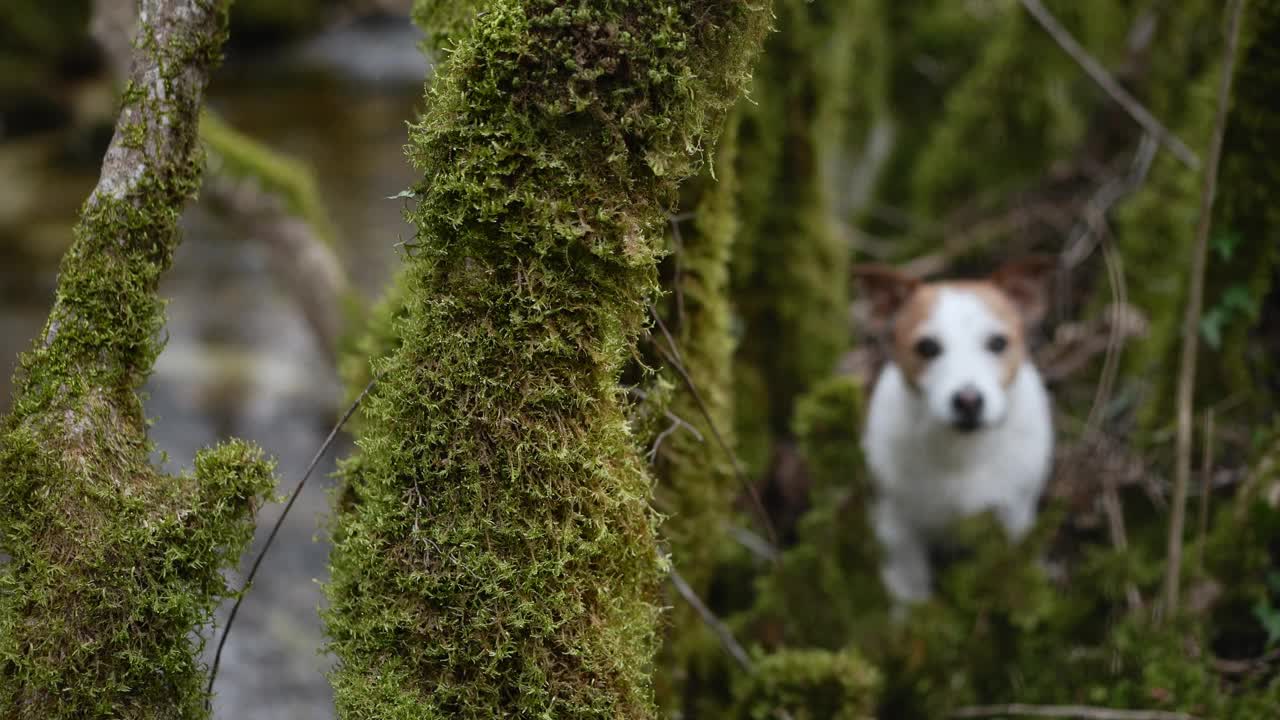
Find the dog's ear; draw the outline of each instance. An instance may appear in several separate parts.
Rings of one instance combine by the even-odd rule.
[[[872,309],[872,319],[877,330],[882,330],[888,327],[893,317],[920,284],[919,280],[904,274],[889,266],[880,264],[861,264],[853,266],[852,271],[859,293],[863,295],[870,301]]]
[[[1057,258],[1050,255],[1031,255],[1006,262],[989,277],[989,281],[1003,292],[1013,301],[1020,311],[1026,324],[1031,327],[1042,321],[1048,309],[1050,285],[1058,265]]]

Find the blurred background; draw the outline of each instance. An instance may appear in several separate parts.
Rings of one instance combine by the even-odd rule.
[[[1278,10],[1256,9],[1247,22],[1225,144],[1201,321],[1193,525],[1195,558],[1186,589],[1192,630],[1172,641],[1147,626],[1159,595],[1173,463],[1174,399],[1189,273],[1225,46],[1226,15],[1219,0],[1045,0],[1057,30],[1015,0],[777,0],[776,22],[750,96],[729,121],[735,154],[719,158],[736,217],[731,273],[733,376],[723,375],[738,460],[762,495],[782,548],[769,548],[724,459],[707,461],[719,494],[739,510],[695,585],[751,648],[855,648],[882,672],[876,703],[883,718],[939,717],[962,703],[1018,699],[1202,710],[1209,717],[1242,717],[1276,705],[1280,634],[1279,434],[1275,429],[1280,321],[1272,136]],[[168,343],[146,388],[155,442],[175,471],[201,447],[231,435],[253,440],[280,458],[281,492],[291,489],[351,395],[336,369],[342,356],[360,365],[359,314],[388,285],[400,243],[412,237],[400,192],[421,179],[405,159],[406,125],[418,116],[430,70],[407,0],[236,0],[226,61],[208,91],[210,177],[183,219],[184,239],[161,291],[168,299]],[[893,262],[921,275],[981,274],[1030,251],[1058,257],[1052,313],[1035,338],[1036,356],[1054,394],[1060,440],[1048,524],[1036,543],[1050,558],[1045,576],[1013,576],[1006,548],[943,579],[945,600],[904,636],[885,637],[885,608],[861,515],[865,492],[851,410],[883,359],[847,275],[853,261]],[[43,326],[78,209],[91,190],[113,125],[121,35],[89,0],[5,0],[0,10],[0,413],[8,406],[12,367]],[[322,533],[334,460],[351,450],[345,439],[318,468],[244,605],[217,681],[216,716],[256,720],[333,717],[317,608],[327,555]],[[682,657],[659,688],[672,717],[717,717],[737,687],[714,638],[700,636],[667,648]],[[681,243],[695,242],[708,185],[703,177],[673,210],[664,282],[679,287]],[[1083,69],[1082,55],[1095,62],[1155,120],[1144,125]],[[684,461],[716,454],[675,437],[656,459],[661,478]],[[684,312],[678,290],[661,304],[669,320]],[[279,507],[261,513],[257,550]],[[970,631],[986,639],[980,650],[963,649]]]

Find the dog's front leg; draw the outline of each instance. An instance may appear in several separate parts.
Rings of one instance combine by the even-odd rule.
[[[873,528],[882,548],[881,578],[886,589],[895,602],[895,615],[900,617],[904,612],[906,606],[924,601],[929,598],[931,580],[926,541],[922,534],[903,515],[890,498],[881,498],[874,505],[872,515]]]

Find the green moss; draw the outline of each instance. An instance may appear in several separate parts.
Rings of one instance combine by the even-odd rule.
[[[794,720],[870,720],[876,716],[876,704],[880,682],[879,673],[854,651],[787,650],[760,658],[755,667],[755,672],[747,677],[741,689],[737,716],[746,720],[764,720],[777,717],[778,710],[785,710]]]
[[[674,565],[698,595],[705,596],[721,544],[730,542],[726,530],[734,520],[733,501],[739,489],[731,462],[715,439],[717,431],[729,446],[734,447],[732,400],[732,360],[734,348],[729,301],[729,262],[736,231],[736,180],[733,167],[737,150],[732,125],[719,141],[714,166],[682,187],[683,207],[694,207],[692,222],[680,222],[679,241],[668,264],[673,268],[675,290],[668,295],[662,312],[679,348],[681,364],[699,393],[696,399],[677,372],[668,369],[666,383],[680,390],[672,395],[669,411],[693,425],[694,431],[679,427],[665,437],[657,457],[655,503],[665,516],[659,533]],[[680,695],[689,654],[702,646],[705,627],[697,613],[686,602],[679,602],[670,615],[658,681],[658,694],[661,705],[672,708]],[[659,335],[654,341],[665,347],[665,339]]]
[[[1261,393],[1251,392],[1271,371],[1272,359],[1250,346],[1251,332],[1258,322],[1280,262],[1280,245],[1272,240],[1280,230],[1280,211],[1273,199],[1280,186],[1280,166],[1271,161],[1267,149],[1280,144],[1280,111],[1272,100],[1280,90],[1274,69],[1280,60],[1280,4],[1264,1],[1251,3],[1246,22],[1247,35],[1234,80],[1232,104],[1225,133],[1217,205],[1205,299],[1206,315],[1222,339],[1210,356],[1209,365],[1217,369],[1222,384],[1205,388],[1211,397],[1239,393],[1248,397],[1255,413],[1276,407]]]
[[[837,375],[818,384],[798,402],[794,429],[812,486],[810,511],[800,520],[796,543],[785,551],[772,572],[759,579],[755,605],[743,621],[753,629],[753,635],[772,638],[773,642],[793,647],[815,647],[835,650],[868,637],[886,622],[888,605],[878,577],[880,551],[866,519],[870,490],[860,448],[860,432],[864,405],[862,388],[855,379]]]
[[[429,52],[440,50],[445,46],[450,38],[464,32],[477,13],[477,0],[415,0],[413,7],[413,20],[426,35],[423,47]]]
[[[679,181],[692,174],[744,82],[767,23],[768,9],[726,1],[688,4],[636,0],[568,5],[547,0],[498,0],[461,35],[430,90],[427,115],[412,131],[410,151],[424,175],[411,216],[418,230],[407,261],[403,316],[391,322],[399,347],[375,363],[382,377],[363,414],[358,464],[348,466],[349,501],[337,517],[326,623],[340,664],[332,676],[339,712],[351,718],[647,718],[654,714],[651,684],[660,571],[649,501],[651,483],[625,417],[617,376],[647,315],[666,216]]]
[[[741,235],[733,266],[734,299],[742,321],[738,363],[760,376],[760,397],[743,397],[737,412],[762,415],[762,419],[740,419],[739,424],[747,428],[766,423],[774,437],[789,434],[793,400],[813,383],[829,374],[849,342],[847,275],[851,248],[836,226],[836,203],[831,182],[834,171],[830,164],[844,138],[844,90],[848,87],[849,45],[834,36],[834,28],[846,28],[857,3],[834,5],[788,0],[778,3],[778,32],[770,37],[752,92],[753,103],[740,109]]]
[[[1052,163],[1076,150],[1083,135],[1089,111],[1098,105],[1101,92],[1066,54],[1048,46],[1050,37],[1018,3],[1007,3],[993,20],[997,27],[973,65],[947,94],[942,114],[933,121],[930,139],[914,164],[914,210],[931,221],[941,220],[949,212],[971,203],[985,204],[1016,190],[1046,173]],[[1092,3],[1048,2],[1049,8],[1083,45],[1110,67],[1123,52],[1125,37],[1132,20],[1132,3],[1104,0]]]
[[[92,717],[204,718],[204,674],[196,659],[203,640],[194,634],[210,620],[219,599],[230,594],[221,571],[235,565],[252,532],[251,512],[272,485],[272,467],[255,448],[236,441],[198,455],[193,474],[170,478],[154,469],[139,390],[160,349],[164,305],[155,291],[176,247],[178,212],[198,185],[200,169],[195,129],[204,80],[217,59],[226,21],[224,4],[200,4],[163,28],[146,25],[142,37],[146,62],[135,67],[155,74],[146,89],[131,83],[100,184],[83,209],[73,245],[62,263],[55,305],[39,342],[19,360],[13,411],[0,422],[0,550],[12,558],[0,567],[0,717],[49,720]],[[174,10],[143,3],[153,23],[174,18]]]

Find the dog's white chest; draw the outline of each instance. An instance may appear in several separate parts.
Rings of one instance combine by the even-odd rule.
[[[895,366],[886,367],[873,390],[863,443],[876,492],[871,521],[887,557],[881,573],[890,592],[901,601],[919,600],[929,595],[929,571],[925,546],[959,518],[989,510],[994,511],[1011,538],[1018,539],[1035,523],[1036,505],[1050,472],[1053,439],[1049,399],[1037,372],[1029,364],[1020,369],[1008,392],[1008,411],[1001,424],[966,434],[937,422]]]

